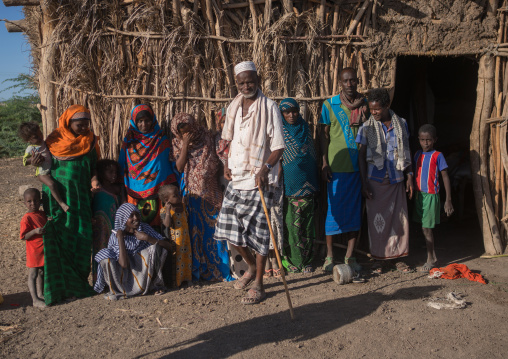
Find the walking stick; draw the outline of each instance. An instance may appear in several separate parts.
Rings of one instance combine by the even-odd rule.
[[[283,268],[275,237],[273,232],[269,215],[266,205],[263,192],[260,185],[258,187],[263,207],[267,221],[272,242],[277,259],[278,265],[280,269],[285,290],[288,302],[291,318],[294,321],[294,314],[292,304],[290,297],[288,287],[285,278],[284,268]]]

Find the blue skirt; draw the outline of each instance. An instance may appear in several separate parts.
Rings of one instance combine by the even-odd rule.
[[[362,201],[361,194],[361,178],[359,172],[346,172],[344,173],[332,173],[332,181],[327,185],[328,201],[328,208],[325,226],[325,231],[326,235],[331,235],[359,231],[361,226],[361,205]]]

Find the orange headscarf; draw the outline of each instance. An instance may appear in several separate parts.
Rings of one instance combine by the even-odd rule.
[[[52,132],[46,139],[46,144],[52,154],[59,159],[72,159],[86,154],[92,150],[94,146],[98,149],[98,137],[95,136],[91,130],[85,135],[75,136],[70,128],[70,123],[73,116],[80,113],[88,114],[89,118],[90,111],[82,105],[72,105],[63,113],[59,119],[59,127]]]

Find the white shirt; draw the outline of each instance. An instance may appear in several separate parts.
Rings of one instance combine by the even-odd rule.
[[[246,116],[242,118],[242,107],[240,106],[235,117],[233,140],[231,140],[228,161],[228,166],[232,174],[232,178],[233,188],[237,190],[252,190],[257,189],[255,182],[255,176],[261,168],[256,167],[251,171],[246,169],[249,159],[245,147],[242,143],[241,139],[248,134],[248,126],[250,122],[255,120],[254,113],[255,106],[253,103],[250,107]],[[275,102],[269,100],[269,116],[266,132],[268,146],[265,149],[269,152],[265,156],[276,150],[285,148],[282,123],[282,116]],[[279,160],[268,173],[269,184],[278,187]]]

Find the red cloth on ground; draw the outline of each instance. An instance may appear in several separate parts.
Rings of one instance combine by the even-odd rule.
[[[43,267],[44,265],[44,257],[43,236],[39,234],[33,236],[28,240],[26,240],[26,266],[30,268]],[[20,239],[23,239],[27,233],[37,228],[44,227],[47,221],[47,215],[42,211],[37,211],[35,212],[30,212],[25,214],[22,219],[20,225]]]
[[[471,281],[475,281],[483,284],[487,284],[481,274],[472,273],[466,265],[462,264],[453,263],[445,267],[439,268],[434,268],[429,271],[430,276],[437,271],[444,273],[439,277],[445,279],[454,279],[465,278]]]

